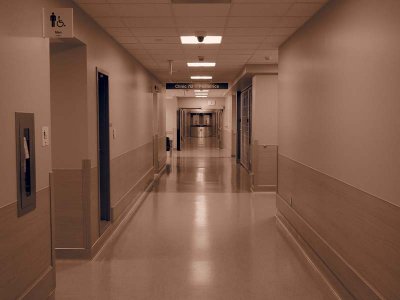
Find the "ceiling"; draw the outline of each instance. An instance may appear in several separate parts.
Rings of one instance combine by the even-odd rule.
[[[246,64],[278,64],[278,47],[324,5],[329,0],[215,0],[185,0],[74,0],[124,47],[161,81],[188,82],[191,75],[213,75],[213,82],[232,82]],[[222,45],[181,45],[179,35],[195,35],[195,31],[205,31],[207,35],[223,35]],[[204,56],[206,61],[215,61],[218,65],[214,68],[187,68],[186,61],[198,61],[198,56]],[[173,61],[173,72],[171,76],[168,59]],[[202,3],[170,3],[172,2],[204,2]]]

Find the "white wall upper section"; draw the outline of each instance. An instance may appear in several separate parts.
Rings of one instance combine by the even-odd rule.
[[[2,129],[0,139],[0,188],[3,192],[0,202],[0,206],[16,201],[15,146],[14,112],[35,112],[36,140],[36,162],[37,190],[48,187],[48,175],[51,169],[51,147],[42,148],[40,140],[42,126],[50,126],[50,69],[49,40],[42,37],[42,7],[74,7],[74,20],[75,36],[87,45],[87,94],[88,128],[82,125],[82,130],[87,130],[89,139],[83,148],[87,149],[83,158],[90,158],[95,166],[97,161],[97,107],[96,84],[96,67],[100,67],[110,74],[110,117],[113,127],[117,129],[117,139],[111,141],[111,158],[115,157],[152,141],[152,99],[151,86],[155,79],[124,49],[105,32],[73,2],[68,0],[34,0],[30,1],[16,0],[3,3],[0,12],[0,61],[2,70],[8,76],[3,76],[0,85],[0,124]],[[70,122],[74,122],[73,115]]]
[[[221,109],[224,107],[225,103],[225,98],[192,98],[188,97],[184,98],[182,97],[183,98],[178,98],[178,107],[181,108],[191,108],[212,109]],[[208,101],[215,101],[215,105],[210,105],[209,106]]]
[[[272,145],[278,145],[278,75],[254,75],[252,81],[252,137],[253,141],[257,140],[259,144]]]
[[[97,105],[96,82],[96,66],[109,74],[110,83],[110,122],[116,131],[116,139],[111,139],[111,159],[152,141],[153,127],[152,127],[153,97],[151,86],[156,80],[124,49],[118,44],[91,19],[77,7],[75,7],[75,36],[87,45],[88,81],[89,151],[89,156],[92,160],[92,164],[96,166],[97,158]]]
[[[20,0],[3,3],[0,12],[0,63],[3,75],[0,81],[0,186],[1,194],[0,207],[17,201],[16,197],[16,169],[15,112],[29,112],[35,114],[36,155],[36,189],[40,190],[48,186],[48,175],[51,169],[51,147],[41,147],[41,126],[50,126],[50,90],[49,41],[41,37],[42,33],[41,28],[42,14],[41,7],[36,10],[36,4],[31,1],[24,1]]]
[[[368,1],[368,5],[363,1],[332,1],[318,14],[290,39],[280,50],[279,81],[279,137],[280,153],[365,191],[396,204],[400,205],[400,155],[400,103],[399,99],[400,57],[400,1]]]

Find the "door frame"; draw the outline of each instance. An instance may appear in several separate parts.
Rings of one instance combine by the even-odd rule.
[[[109,130],[108,131],[108,150],[107,149],[108,162],[106,166],[106,172],[109,176],[106,176],[106,190],[102,192],[102,187],[103,187],[101,175],[101,167],[104,162],[101,162],[100,147],[100,112],[99,75],[102,74],[107,76],[107,103],[107,109],[108,129],[109,129],[110,109],[109,108],[110,97],[109,93],[110,89],[110,76],[108,72],[96,66],[96,94],[97,102],[96,100],[97,108],[97,158],[98,174],[97,178],[98,182],[98,213],[99,231],[100,235],[105,231],[110,224],[111,220],[111,195],[110,191],[111,187],[110,176],[110,135]],[[102,195],[106,192],[106,210],[105,215],[103,218],[102,204]]]

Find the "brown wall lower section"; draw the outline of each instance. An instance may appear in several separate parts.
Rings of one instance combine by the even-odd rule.
[[[144,176],[153,165],[153,143],[150,142],[124,154],[112,159],[110,163],[111,175],[111,206],[115,206],[117,202],[121,200],[126,193]]]
[[[55,170],[53,175],[54,183],[54,196],[56,204],[56,252],[58,258],[89,258],[94,256],[106,239],[100,235],[98,187],[98,167],[91,168],[90,160],[84,160],[80,170]],[[153,143],[151,142],[111,160],[110,164],[111,172],[111,213],[112,219],[106,237],[113,231],[117,220],[124,217],[128,211],[135,203],[139,197],[154,180],[153,157]]]
[[[155,173],[159,173],[164,167],[166,163],[167,156],[166,147],[166,137],[165,135],[158,138],[158,170],[154,170],[157,172]]]
[[[277,206],[279,211],[302,238],[356,299],[400,299],[400,208],[299,163],[279,154],[278,165],[279,174],[278,178],[279,184]]]
[[[82,169],[76,170],[53,170],[54,189],[53,193],[55,201],[55,248],[85,248],[84,237],[84,216],[82,190],[83,183],[82,180]]]
[[[0,299],[16,299],[25,295],[29,299],[29,295],[36,294],[45,295],[49,295],[55,287],[54,276],[48,284],[40,285],[42,281],[41,278],[49,273],[53,274],[52,263],[50,199],[49,187],[37,192],[36,209],[29,213],[19,218],[17,216],[17,204],[15,203],[0,208],[0,239],[1,243],[0,250]]]
[[[278,146],[274,145],[261,145],[254,141],[252,148],[252,190],[258,192],[263,192],[276,191],[277,185],[277,160]]]

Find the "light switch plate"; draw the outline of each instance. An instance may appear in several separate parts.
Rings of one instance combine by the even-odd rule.
[[[44,147],[49,146],[49,128],[47,126],[43,126],[45,127],[42,127],[42,146]]]

